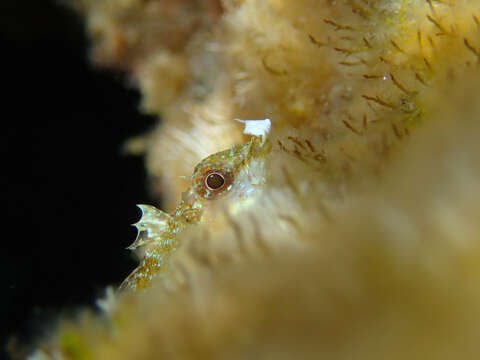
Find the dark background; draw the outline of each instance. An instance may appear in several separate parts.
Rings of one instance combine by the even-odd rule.
[[[135,266],[136,262],[126,248],[134,239],[137,231],[129,225],[139,219],[139,212],[135,203],[152,202],[147,193],[143,158],[122,154],[122,145],[129,137],[141,134],[154,126],[155,119],[138,114],[139,96],[136,90],[126,88],[127,78],[122,74],[95,68],[88,61],[88,44],[81,19],[68,9],[47,0],[0,0],[0,85],[2,90],[0,124],[2,160],[1,183],[1,205],[7,214],[2,216],[0,309],[2,350],[0,358],[5,358],[4,345],[14,337],[20,343],[30,343],[44,332],[59,313],[73,316],[79,307],[94,306],[95,298],[102,296],[106,285],[118,285]]]

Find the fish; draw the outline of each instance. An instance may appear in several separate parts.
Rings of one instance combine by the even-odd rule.
[[[119,290],[141,291],[147,289],[155,278],[168,271],[170,258],[179,245],[178,235],[188,227],[203,223],[207,223],[214,227],[218,216],[218,211],[237,211],[242,205],[246,205],[262,191],[267,180],[267,161],[272,147],[267,137],[271,126],[271,119],[255,120],[234,119],[245,124],[244,133],[251,136],[246,143],[233,146],[229,149],[213,154],[203,159],[196,165],[190,178],[190,184],[187,190],[182,193],[181,200],[173,213],[167,213],[151,205],[142,204],[138,205],[142,213],[140,220],[134,224],[138,231],[136,239],[127,249],[135,250],[143,246],[144,254],[139,265],[120,285]],[[232,206],[220,208],[215,204],[221,199]]]

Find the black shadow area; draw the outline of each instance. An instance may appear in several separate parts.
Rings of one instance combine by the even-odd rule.
[[[122,145],[129,137],[141,134],[153,126],[155,120],[138,113],[139,95],[135,89],[126,89],[126,76],[93,68],[88,59],[88,45],[81,20],[68,9],[46,0],[0,0],[0,51],[2,103],[0,148],[2,153],[1,190],[1,203],[6,215],[2,216],[0,310],[2,347],[15,336],[21,343],[30,342],[41,334],[59,313],[74,313],[79,306],[94,306],[94,299],[101,296],[106,285],[119,283],[136,265],[126,247],[134,240],[136,231],[129,225],[139,219],[136,203],[151,202],[145,190],[145,173],[142,159],[122,154]]]

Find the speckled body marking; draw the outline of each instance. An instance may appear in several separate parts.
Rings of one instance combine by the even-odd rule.
[[[234,146],[230,149],[211,155],[203,160],[196,166],[192,175],[190,185],[186,192],[182,193],[182,199],[173,214],[168,214],[149,205],[138,205],[142,212],[142,216],[139,222],[133,225],[139,230],[135,242],[128,248],[133,249],[144,246],[144,256],[139,265],[123,282],[119,289],[141,290],[149,286],[150,281],[168,268],[168,258],[175,250],[177,245],[177,234],[187,227],[203,222],[205,216],[216,199],[224,198],[228,201],[238,202],[250,197],[263,187],[265,180],[265,161],[270,151],[271,146],[264,136],[252,136],[247,143]]]

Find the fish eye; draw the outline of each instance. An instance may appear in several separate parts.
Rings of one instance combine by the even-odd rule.
[[[205,185],[209,190],[214,191],[221,189],[224,185],[225,184],[225,180],[224,175],[218,172],[214,172],[209,174],[205,177]]]
[[[202,197],[208,200],[213,200],[226,194],[232,187],[234,179],[233,174],[229,169],[219,167],[213,168],[208,164],[205,169],[197,169],[197,174],[192,179],[192,185],[193,191]]]

